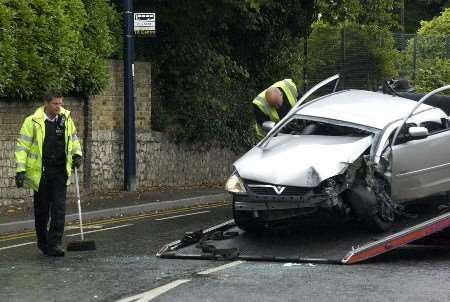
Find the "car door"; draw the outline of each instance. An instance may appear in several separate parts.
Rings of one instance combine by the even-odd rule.
[[[397,201],[408,200],[414,199],[431,195],[439,192],[450,191],[450,130],[444,119],[441,126],[437,125],[435,120],[425,120],[418,125],[426,127],[429,131],[428,137],[422,139],[412,140],[392,146],[392,168],[391,191],[392,198]]]

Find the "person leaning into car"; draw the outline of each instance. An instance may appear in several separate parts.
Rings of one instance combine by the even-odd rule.
[[[34,190],[33,201],[34,205],[35,227],[37,239],[37,245],[43,254],[50,256],[64,256],[64,251],[61,245],[65,222],[66,200],[66,193],[72,168],[80,168],[82,152],[79,139],[76,134],[76,128],[69,111],[63,108],[63,98],[60,92],[49,92],[43,96],[43,106],[39,107],[35,112],[24,120],[17,141],[15,153],[16,169],[16,184],[19,188],[25,186]],[[47,228],[49,220],[51,225]]]
[[[257,95],[252,102],[253,106],[253,110],[256,122],[255,125],[256,135],[258,139],[262,139],[266,134],[262,127],[264,122],[269,121],[278,122],[284,117],[295,104],[300,96],[300,94],[294,82],[290,79],[285,79],[275,83]]]

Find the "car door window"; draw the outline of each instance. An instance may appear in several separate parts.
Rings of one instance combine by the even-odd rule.
[[[437,120],[429,121],[425,121],[419,124],[419,126],[427,128],[428,131],[430,135],[449,129],[448,124],[448,119],[442,118],[441,120],[435,121]]]

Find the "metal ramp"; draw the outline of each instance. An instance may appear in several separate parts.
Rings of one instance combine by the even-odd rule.
[[[433,234],[433,244],[441,244],[443,240],[436,240],[436,234],[442,234],[447,236],[448,242],[450,242],[450,233],[442,231],[450,226],[450,212],[442,213],[442,209],[434,208],[421,211],[417,218],[401,218],[389,232],[376,234],[370,232],[356,223],[346,223],[322,225],[313,224],[299,225],[288,230],[272,230],[259,235],[246,233],[235,225],[233,219],[205,230],[199,230],[195,232],[186,233],[183,239],[165,245],[156,255],[162,258],[189,259],[267,261],[347,264],[357,263],[406,245],[410,243],[426,244],[429,236]]]

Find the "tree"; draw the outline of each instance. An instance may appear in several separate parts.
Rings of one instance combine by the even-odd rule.
[[[0,36],[1,59],[3,67],[0,73],[0,92],[2,96],[30,99],[38,96],[45,90],[52,88],[60,89],[66,92],[75,92],[89,94],[98,92],[106,83],[106,76],[105,59],[111,56],[118,48],[119,36],[113,34],[114,27],[119,25],[119,15],[104,0],[55,0],[51,1],[33,0],[2,0],[0,4],[0,22],[2,30]]]
[[[0,2],[0,69],[0,95],[4,95],[5,92],[11,84],[12,80],[12,71],[16,69],[16,63],[14,59],[17,55],[17,50],[13,33],[14,29],[13,18],[13,13],[11,9]]]
[[[301,40],[311,34],[311,26],[319,17],[325,22],[336,25],[349,20],[362,23],[371,28],[396,28],[396,19],[394,15],[396,0],[344,0],[340,1],[330,0],[303,1],[293,0],[203,0],[191,1],[177,0],[167,1],[161,0],[143,1],[134,1],[134,11],[156,12],[157,31],[155,39],[136,39],[136,51],[137,59],[153,61],[153,73],[153,105],[152,122],[154,128],[170,133],[178,140],[186,141],[217,142],[233,147],[251,144],[253,118],[251,102],[255,95],[273,83],[284,78],[292,78],[299,86],[302,81],[305,53]]]
[[[321,1],[316,1],[318,9],[324,21],[331,24],[339,24],[348,23],[369,26],[373,26],[390,30],[398,30],[400,25],[397,13],[401,5],[400,1],[388,0],[319,0]]]
[[[413,33],[417,31],[420,27],[420,21],[425,20],[430,20],[435,17],[438,16],[443,9],[450,7],[450,2],[447,0],[401,0],[405,2],[405,33]]]
[[[375,89],[384,79],[391,78],[397,75],[396,65],[398,53],[394,48],[394,41],[391,33],[385,29],[380,28],[374,25],[361,26],[356,24],[346,23],[338,25],[332,25],[322,22],[317,22],[312,27],[313,29],[308,42],[309,55],[308,64],[308,77],[312,83],[309,86],[335,73],[340,73],[341,77],[341,83],[346,88]]]
[[[409,42],[405,54],[407,58],[412,58],[414,51],[417,58],[416,63],[417,72],[414,84],[417,90],[421,92],[428,92],[450,82],[450,8],[447,8],[438,16],[429,21],[422,21],[421,26],[417,32],[416,43],[413,38]],[[413,63],[411,59],[407,61],[410,69]]]

